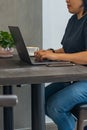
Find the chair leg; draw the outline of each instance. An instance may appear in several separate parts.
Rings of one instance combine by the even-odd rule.
[[[77,130],[83,130],[83,121],[82,120],[78,120],[77,125]]]

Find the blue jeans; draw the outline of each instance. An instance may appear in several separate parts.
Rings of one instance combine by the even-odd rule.
[[[72,83],[53,83],[47,86],[45,90],[45,104],[46,112],[47,116],[51,118],[56,124],[58,128],[58,130],[74,130],[76,121],[76,119],[71,112],[71,108],[72,110],[74,106],[81,104],[87,103],[87,81],[80,81],[76,82],[71,84]]]

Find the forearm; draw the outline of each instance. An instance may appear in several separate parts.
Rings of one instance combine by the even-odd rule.
[[[64,49],[62,48],[58,48],[60,49],[55,50],[51,48],[49,49],[45,50],[50,52],[57,53],[64,53]]]
[[[87,51],[82,51],[84,52],[72,53],[68,54],[70,53],[57,54],[59,55],[57,56],[58,60],[62,60],[69,61],[79,64],[87,64]]]
[[[55,53],[64,53],[64,49],[62,48],[55,50]]]

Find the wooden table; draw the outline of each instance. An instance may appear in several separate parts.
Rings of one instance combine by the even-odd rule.
[[[44,92],[45,86],[44,88],[43,83],[54,82],[63,82],[81,80],[87,80],[87,67],[82,66],[78,65],[67,67],[56,67],[38,66],[29,66],[26,64],[21,62],[17,56],[16,55],[12,58],[2,59],[0,59],[0,84],[3,85],[3,93],[6,94],[12,94],[12,85],[27,84],[31,84],[32,98],[31,96],[32,102],[32,130],[45,130],[45,119],[44,102]],[[12,121],[13,116],[13,112],[12,108],[4,108],[4,130],[13,130],[13,119]],[[10,118],[9,116],[10,114]],[[9,117],[9,121],[8,119]]]

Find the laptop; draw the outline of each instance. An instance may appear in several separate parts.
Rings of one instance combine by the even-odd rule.
[[[36,57],[31,57],[28,52],[23,39],[21,32],[18,26],[8,26],[9,29],[15,43],[16,48],[19,56],[21,60],[22,61],[30,65],[40,65],[55,66],[68,66],[75,65],[73,63],[66,61],[51,61],[47,60],[40,62],[36,61],[35,58]]]

